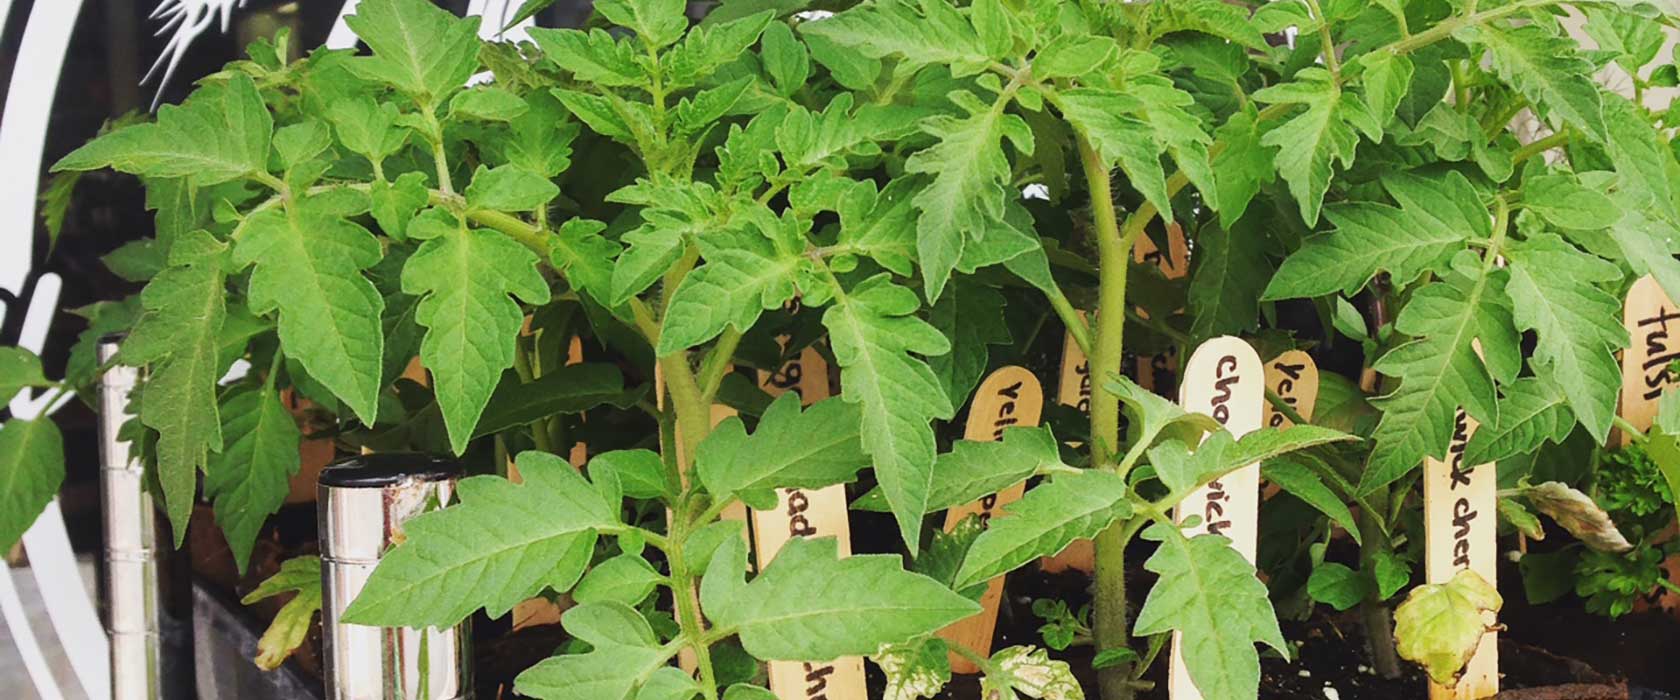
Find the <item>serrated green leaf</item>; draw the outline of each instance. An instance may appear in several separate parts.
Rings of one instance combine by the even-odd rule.
[[[1621,281],[1622,273],[1615,265],[1578,251],[1556,236],[1550,234],[1528,239],[1509,249],[1511,280],[1506,289],[1512,298],[1516,328],[1538,334],[1533,360],[1543,377],[1558,385],[1579,422],[1601,443],[1606,440],[1614,416],[1621,375],[1614,353],[1628,345],[1628,335],[1620,322],[1618,300],[1595,285]]]
[[[1117,520],[1130,517],[1132,509],[1125,480],[1116,474],[1099,469],[1060,474],[1030,490],[1019,500],[1005,507],[1006,517],[995,518],[970,548],[952,586],[959,590],[987,581],[1041,557],[1058,554],[1075,540],[1093,538]]]
[[[937,301],[951,273],[960,262],[965,244],[1003,220],[1010,166],[1001,144],[1006,135],[1021,149],[1030,153],[1030,131],[1023,120],[996,107],[985,108],[970,97],[968,117],[935,116],[921,123],[923,130],[937,139],[938,143],[914,154],[904,163],[906,172],[927,174],[933,178],[912,200],[920,213],[917,226],[917,246],[927,297]]]
[[[184,236],[171,248],[171,267],[158,274],[140,295],[145,311],[118,353],[126,364],[149,366],[150,372],[141,400],[140,421],[158,432],[157,469],[165,504],[178,544],[182,541],[192,506],[198,472],[206,466],[210,452],[223,449],[221,422],[217,406],[217,384],[226,366],[221,358],[220,335],[227,317],[227,293],[223,269],[228,247],[202,231]]]
[[[450,118],[468,118],[496,122],[510,122],[526,113],[529,109],[527,103],[515,93],[505,88],[490,86],[478,86],[458,94],[450,101]]]
[[[1005,428],[1001,440],[983,441],[964,440],[953,443],[950,451],[939,455],[934,463],[926,510],[931,513],[971,502],[1019,483],[1045,468],[1061,464],[1058,443],[1048,427],[1015,427]],[[859,510],[888,510],[877,489],[854,501],[853,508]]]
[[[1358,543],[1363,543],[1357,522],[1344,500],[1328,487],[1313,470],[1301,463],[1302,457],[1287,456],[1266,461],[1262,466],[1262,476],[1267,483],[1273,484],[1323,513],[1350,535]]]
[[[1172,216],[1171,201],[1166,192],[1166,177],[1160,158],[1163,148],[1156,140],[1154,132],[1148,123],[1135,114],[1144,107],[1138,97],[1119,91],[1091,88],[1077,88],[1062,93],[1057,103],[1068,121],[1078,128],[1091,143],[1105,164],[1116,164],[1125,172],[1130,183],[1169,220]]]
[[[1525,377],[1503,387],[1498,410],[1499,415],[1496,423],[1480,426],[1470,439],[1464,451],[1465,464],[1486,464],[1533,452],[1546,442],[1561,443],[1573,429],[1575,419],[1558,387],[1533,377]]]
[[[659,454],[648,450],[618,450],[597,455],[589,461],[589,472],[597,478],[608,471],[616,478],[627,497],[645,499],[674,496],[666,478],[667,469]]]
[[[1680,211],[1677,207],[1673,174],[1675,157],[1666,147],[1666,141],[1660,137],[1653,126],[1631,101],[1612,99],[1604,103],[1607,134],[1607,151],[1623,184],[1639,194],[1641,201],[1648,202],[1662,216],[1671,221],[1680,221]]]
[[[824,313],[823,322],[841,370],[842,399],[861,407],[864,450],[875,460],[876,476],[886,495],[910,552],[916,552],[921,520],[930,493],[935,449],[931,420],[951,418],[956,411],[929,366],[916,356],[949,353],[949,341],[934,328],[913,315],[921,305],[915,294],[881,275],[859,284]]]
[[[1471,569],[1462,569],[1445,584],[1431,584],[1416,587],[1395,611],[1395,637],[1400,657],[1422,665],[1436,683],[1454,686],[1465,665],[1470,661],[1483,635],[1490,631],[1483,615],[1484,611],[1497,612],[1502,606],[1502,599],[1493,586]]]
[[[1490,321],[1508,324],[1507,320],[1488,313],[1485,280],[1452,280],[1432,283],[1419,289],[1396,319],[1395,330],[1416,338],[1384,354],[1373,364],[1376,371],[1399,379],[1399,385],[1388,395],[1371,400],[1384,414],[1372,435],[1375,445],[1359,487],[1363,492],[1391,482],[1419,465],[1425,456],[1443,457],[1449,443],[1456,413],[1460,406],[1483,423],[1495,422],[1496,408],[1491,376],[1472,346],[1472,339],[1493,337],[1481,325]]]
[[[535,422],[549,416],[580,413],[605,404],[627,409],[642,397],[642,391],[626,391],[621,371],[614,365],[602,363],[582,363],[548,370],[540,377],[530,382],[519,381],[516,375],[503,374],[502,382],[496,387],[478,420],[472,437],[477,438]]]
[[[959,278],[932,308],[929,315],[929,322],[952,342],[952,352],[930,358],[928,363],[945,387],[953,405],[959,404],[973,392],[989,365],[990,345],[1008,345],[1012,339],[1004,317],[1004,299],[994,288]]]
[[[310,119],[282,127],[275,132],[273,138],[273,145],[283,169],[291,169],[321,154],[331,147],[332,137],[330,130],[319,121]]]
[[[1053,39],[1042,48],[1032,60],[1034,74],[1047,79],[1080,77],[1094,70],[1114,57],[1120,50],[1118,43],[1110,37],[1072,34],[1064,34]]]
[[[749,232],[737,237],[740,243],[729,246],[710,244],[706,246],[706,263],[685,276],[672,295],[656,349],[661,357],[710,341],[731,326],[742,333],[751,329],[763,312],[780,308],[795,296],[795,274],[801,258],[779,250],[757,234]]]
[[[598,529],[616,524],[618,504],[605,502],[599,492],[564,460],[546,453],[524,452],[516,460],[524,482],[517,484],[498,476],[473,476],[458,483],[459,504],[417,516],[404,524],[406,540],[385,555],[360,594],[345,612],[344,621],[375,626],[450,627],[481,607],[497,618],[546,587],[564,591],[580,578],[585,560],[573,566],[557,566],[573,548],[591,549]],[[413,605],[415,600],[427,600],[426,606]]]
[[[958,76],[975,73],[988,64],[990,57],[974,28],[948,0],[884,0],[871,4],[857,7],[820,21],[801,24],[801,32],[832,42],[871,59],[898,58],[908,71],[928,65],[951,66]]]
[[[767,660],[820,661],[844,656],[876,653],[882,645],[900,643],[933,632],[978,611],[978,605],[929,578],[903,570],[896,555],[860,555],[840,559],[834,538],[791,539],[757,578],[746,584],[735,583],[723,589],[702,587],[701,603],[710,618],[721,628],[736,630],[744,648],[755,657]],[[715,576],[732,577],[738,583],[742,568],[722,568],[715,557],[705,577],[708,584]],[[743,545],[736,540],[723,545],[740,551]]]
[[[1523,207],[1537,214],[1547,221],[1564,229],[1597,230],[1618,219],[1622,212],[1608,196],[1585,187],[1574,175],[1564,174],[1533,175],[1522,180]]]
[[[294,419],[271,386],[235,392],[224,399],[221,409],[225,448],[209,460],[204,481],[205,496],[213,501],[216,520],[223,532],[239,571],[245,572],[257,536],[266,519],[280,508],[289,493],[290,478],[299,472],[301,434]]]
[[[1261,136],[1255,115],[1245,112],[1238,112],[1230,117],[1215,133],[1217,140],[1227,146],[1211,159],[1215,182],[1214,197],[1220,217],[1220,225],[1229,228],[1244,215],[1250,202],[1263,186],[1276,178],[1271,150],[1260,143]]]
[[[1264,429],[1246,434],[1240,438],[1233,438],[1229,432],[1220,430],[1211,434],[1196,447],[1193,455],[1184,456],[1186,448],[1183,442],[1165,442],[1151,449],[1149,454],[1162,483],[1175,493],[1185,493],[1241,468],[1314,446],[1358,439],[1339,431],[1314,425],[1294,425],[1280,429]],[[1167,460],[1157,460],[1165,455]]]
[[[762,36],[761,57],[766,72],[779,94],[789,96],[805,84],[810,74],[810,60],[807,49],[797,39],[786,23],[773,22],[766,27]]]
[[[901,177],[891,182],[875,196],[843,198],[839,212],[842,223],[837,246],[847,253],[870,257],[884,268],[900,275],[910,276],[916,252],[916,213],[912,203],[913,182]],[[873,193],[873,183],[865,183],[865,190]]]
[[[233,250],[234,262],[241,267],[254,264],[249,286],[251,311],[262,315],[278,310],[280,339],[289,358],[299,360],[311,376],[348,404],[365,424],[372,425],[376,412],[384,334],[380,321],[384,303],[376,288],[361,273],[378,262],[384,253],[373,234],[352,221],[319,211],[311,198],[292,205],[289,212],[276,207],[249,216]]]
[[[1240,700],[1257,698],[1260,673],[1257,641],[1287,655],[1288,651],[1263,583],[1256,577],[1254,568],[1223,536],[1207,534],[1187,539],[1178,529],[1157,523],[1143,532],[1144,538],[1162,543],[1145,564],[1145,568],[1162,576],[1149,593],[1135,623],[1134,635],[1143,636],[1179,631],[1182,654],[1191,678],[1204,697]]]
[[[315,556],[303,556],[289,559],[282,563],[278,572],[264,581],[240,602],[249,605],[287,592],[296,593],[277,613],[257,643],[258,656],[254,660],[258,667],[269,672],[276,669],[305,642],[314,617],[321,610],[323,598],[320,558]]]
[[[1563,122],[1581,130],[1596,141],[1603,141],[1607,135],[1599,89],[1593,77],[1595,66],[1580,54],[1580,46],[1574,39],[1554,35],[1537,23],[1511,27],[1483,25],[1461,30],[1460,34],[1488,48],[1494,71],[1532,103],[1540,106]]]
[[[549,287],[537,268],[538,256],[511,238],[493,230],[470,230],[462,226],[425,242],[403,267],[402,288],[405,293],[423,297],[416,311],[416,321],[428,329],[421,344],[421,360],[429,370],[455,453],[463,453],[503,371],[513,366],[518,335],[526,317],[515,297],[535,306],[549,302]]]
[[[1187,298],[1191,321],[1190,335],[1198,341],[1222,335],[1241,335],[1258,328],[1259,302],[1272,272],[1266,251],[1267,239],[1256,225],[1239,222],[1237,229],[1228,231],[1216,226],[1204,226],[1197,237],[1198,247]]]
[[[379,103],[368,97],[338,99],[328,106],[328,117],[334,126],[340,141],[347,149],[365,157],[371,162],[382,164],[384,160],[402,149],[407,139],[407,130],[393,129],[398,115],[397,107],[388,103]]]
[[[1359,573],[1339,563],[1327,562],[1313,568],[1307,583],[1307,591],[1313,600],[1330,606],[1339,612],[1348,610],[1359,604],[1366,596],[1369,586],[1368,580]]]
[[[491,169],[481,165],[466,189],[465,195],[468,205],[474,208],[513,212],[524,212],[542,209],[559,194],[559,188],[546,178],[530,171],[511,165]]]
[[[364,0],[344,22],[372,49],[373,55],[354,58],[347,65],[362,77],[387,84],[424,104],[437,105],[449,94],[464,87],[477,68],[480,45],[478,30],[481,18],[475,16],[463,19],[427,0]]]
[[[430,196],[424,175],[415,172],[401,174],[395,182],[375,181],[370,187],[371,212],[382,230],[388,237],[398,240],[406,239],[408,224],[429,201]]]
[[[582,654],[567,654],[551,657],[524,671],[515,680],[515,692],[542,700],[629,700],[644,678],[654,673],[671,655],[658,647],[654,633],[646,619],[630,607],[616,603],[595,603],[579,606],[567,611],[561,618],[562,625],[570,635],[589,644],[592,651]]]
[[[53,166],[52,171],[82,171],[110,167],[122,172],[157,178],[191,178],[195,187],[204,187],[266,171],[274,123],[252,79],[238,72],[224,83],[213,83],[202,88],[180,106],[163,105],[155,123],[134,125],[106,134],[78,148]]]
[[[608,21],[637,32],[642,41],[658,49],[677,41],[688,27],[688,21],[685,12],[687,3],[682,0],[602,0],[594,5],[595,11]]]
[[[1392,119],[1400,102],[1409,90],[1414,73],[1414,67],[1410,57],[1383,51],[1375,51],[1362,55],[1360,62],[1364,69],[1363,85],[1366,101],[1380,124],[1386,124]]]
[[[858,471],[871,465],[869,457],[863,450],[860,432],[861,418],[857,406],[838,399],[823,400],[801,411],[798,396],[791,392],[782,395],[764,412],[753,435],[749,436],[739,418],[729,418],[717,426],[696,451],[696,471],[707,490],[717,498],[726,498],[746,492],[783,488],[817,489],[854,480]]]
[[[634,607],[652,593],[656,585],[662,578],[640,555],[622,554],[601,562],[589,570],[578,583],[572,594],[575,601],[581,604],[600,602],[614,602]]]
[[[725,23],[715,23],[693,29],[661,60],[668,79],[677,88],[698,84],[727,64],[738,59],[741,54],[748,52],[772,20],[773,13],[762,12]]]
[[[1261,144],[1279,149],[1275,158],[1277,172],[1288,184],[1290,192],[1297,201],[1302,218],[1310,225],[1317,224],[1321,204],[1329,185],[1335,163],[1339,161],[1344,169],[1353,165],[1358,138],[1349,121],[1349,101],[1326,70],[1314,67],[1297,72],[1296,81],[1268,87],[1254,93],[1254,100],[1270,104],[1301,104],[1306,109],[1262,135]]]
[[[664,667],[655,670],[654,672],[636,693],[636,700],[690,700],[702,692],[696,680],[688,673],[677,667]]]
[[[9,548],[16,544],[49,502],[57,495],[65,475],[65,467],[62,435],[54,422],[45,418],[26,420],[14,418],[0,426],[0,476],[0,545]]]
[[[40,358],[30,351],[21,347],[0,347],[0,403],[8,403],[26,388],[47,386],[51,383],[44,376]]]

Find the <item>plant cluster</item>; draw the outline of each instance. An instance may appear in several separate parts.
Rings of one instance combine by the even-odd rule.
[[[1171,511],[1195,489],[1251,463],[1315,519],[1303,580],[1309,599],[1361,611],[1380,667],[1397,674],[1389,601],[1416,578],[1419,464],[1444,456],[1465,415],[1480,425],[1461,456],[1535,477],[1502,494],[1517,521],[1537,509],[1593,543],[1617,547],[1573,483],[1543,478],[1571,437],[1605,445],[1616,422],[1621,292],[1646,273],[1680,298],[1680,196],[1666,114],[1650,114],[1636,98],[1674,70],[1651,71],[1671,15],[1637,0],[1326,0],[1243,1],[866,0],[860,3],[727,0],[696,22],[682,0],[598,0],[590,29],[533,29],[534,45],[482,44],[477,25],[421,0],[364,0],[350,23],[371,53],[321,50],[289,63],[284,39],[263,43],[150,122],[113,129],[57,163],[60,173],[113,168],[144,180],[158,236],[120,249],[109,262],[145,291],[95,307],[64,382],[47,382],[34,356],[7,350],[4,388],[84,389],[97,373],[92,339],[126,329],[119,362],[146,368],[128,433],[141,448],[179,542],[200,480],[242,568],[265,518],[281,505],[304,438],[281,395],[307,397],[330,438],[351,449],[451,451],[475,466],[453,505],[414,519],[348,613],[350,622],[448,627],[480,609],[495,617],[541,592],[572,593],[563,627],[577,642],[519,676],[520,693],[550,699],[771,698],[742,659],[814,661],[869,654],[888,672],[890,698],[930,697],[950,677],[939,629],[973,613],[979,585],[1084,539],[1096,540],[1094,600],[1088,614],[1044,603],[1055,647],[1093,643],[1104,699],[1132,698],[1173,632],[1204,697],[1255,698],[1261,643],[1288,654],[1265,584],[1222,536],[1186,536]],[[1276,349],[1354,342],[1373,381],[1364,386],[1327,374],[1316,417],[1237,438],[1122,377],[1127,352],[1180,351],[1231,333]],[[941,433],[1002,347],[1049,323],[1060,323],[1089,358],[1094,385],[1087,425],[1050,428],[1009,428],[998,442],[946,441]],[[868,506],[890,512],[904,553],[840,557],[832,539],[797,540],[754,568],[731,507],[774,507],[776,490],[857,482],[873,485]],[[1398,650],[1448,678],[1498,596],[1480,579],[1412,590]],[[52,422],[11,420],[0,433],[0,544],[13,541],[63,480],[62,450]],[[1068,664],[1027,646],[986,655],[952,647],[984,669],[987,697],[1079,698]],[[803,408],[792,395],[768,402],[734,368],[770,369],[813,346],[839,366],[839,396]],[[1037,484],[986,529],[932,534],[926,516],[1030,478]],[[1173,282],[1132,261],[1134,243],[1179,225],[1194,248],[1188,282]],[[1613,510],[1650,500],[1616,485],[1653,480],[1606,461],[1599,483]],[[1128,591],[1126,549],[1137,536],[1155,543],[1150,591]],[[1658,473],[1680,475],[1680,449],[1661,425],[1647,436]],[[1631,74],[1633,100],[1602,88],[1594,75],[1611,65]],[[1333,562],[1326,545],[1337,528],[1357,540],[1358,562]],[[1559,24],[1566,12],[1582,13],[1598,49],[1586,51]],[[585,435],[593,453],[582,471],[558,457]],[[574,337],[610,362],[565,363]],[[744,411],[713,426],[710,407],[723,401]],[[229,386],[218,382],[238,359],[254,369]],[[416,356],[430,381],[403,376]]]

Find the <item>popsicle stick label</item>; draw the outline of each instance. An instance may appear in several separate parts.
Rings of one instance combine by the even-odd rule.
[[[1088,358],[1078,345],[1071,332],[1065,333],[1057,400],[1060,404],[1074,407],[1082,413],[1089,415],[1093,385]],[[1061,552],[1055,555],[1041,558],[1040,563],[1041,570],[1051,573],[1075,570],[1089,574],[1095,571],[1094,556],[1094,544],[1089,540],[1080,539],[1073,542]]]
[[[1208,340],[1194,351],[1185,367],[1184,380],[1180,387],[1179,403],[1185,410],[1211,416],[1236,438],[1262,428],[1264,413],[1264,368],[1254,348],[1239,338],[1226,336]],[[1253,563],[1257,547],[1259,495],[1259,464],[1252,464],[1232,472],[1193,492],[1178,505],[1174,518],[1181,523],[1193,515],[1200,519],[1196,526],[1184,528],[1188,537],[1209,533],[1227,536],[1236,550]],[[1182,655],[1180,634],[1173,633],[1169,687],[1172,700],[1201,700],[1202,696],[1191,680]]]
[[[1007,366],[994,371],[980,385],[970,406],[963,438],[970,441],[999,441],[1008,427],[1030,427],[1039,425],[1043,407],[1042,386],[1034,375],[1023,367]],[[959,644],[983,656],[990,655],[1005,578],[1001,576],[990,581],[981,599],[981,611],[941,630],[940,636],[953,644]],[[1022,496],[1026,485],[1022,482],[968,504],[947,510],[944,529],[948,532],[970,515],[978,516],[983,526],[1002,514],[1002,509]],[[952,651],[950,661],[953,672],[969,674],[981,670],[966,658]]]
[[[1304,419],[1312,420],[1319,389],[1319,372],[1312,357],[1304,351],[1296,349],[1281,354],[1265,365],[1265,383],[1267,387]],[[1265,401],[1266,425],[1275,428],[1287,427],[1295,424],[1283,412],[1276,409],[1269,401]]]
[[[1491,585],[1496,585],[1497,553],[1496,545],[1497,471],[1495,464],[1467,465],[1463,463],[1464,449],[1478,426],[1461,408],[1457,413],[1447,461],[1427,458],[1424,465],[1424,488],[1426,527],[1426,581],[1431,584],[1445,583],[1459,571],[1468,568],[1480,575]],[[1429,697],[1433,700],[1475,700],[1498,694],[1497,634],[1491,631],[1483,635],[1458,684],[1452,688],[1431,683]],[[1484,620],[1491,629],[1496,624],[1496,616],[1488,611]]]
[[[1181,279],[1189,274],[1187,241],[1182,228],[1176,223],[1170,223],[1166,229],[1168,249],[1163,252],[1148,235],[1137,236],[1133,251],[1134,262],[1155,265],[1167,280]],[[1137,384],[1147,390],[1165,395],[1172,391],[1179,381],[1178,373],[1179,361],[1177,350],[1173,349],[1161,354],[1137,356],[1136,361]],[[1147,313],[1139,308],[1139,315],[1147,318]]]
[[[1624,304],[1624,324],[1631,338],[1631,345],[1622,353],[1622,386],[1618,414],[1640,430],[1647,430],[1652,426],[1661,394],[1676,384],[1678,378],[1668,371],[1668,366],[1680,357],[1680,310],[1650,275],[1640,278],[1631,288]],[[1617,430],[1617,445],[1627,445],[1628,437]]]
[[[789,540],[807,537],[835,537],[841,557],[852,554],[846,492],[843,484],[816,490],[780,489],[776,509],[751,511],[756,558],[761,567],[767,565]],[[843,657],[829,662],[772,661],[768,663],[769,688],[781,700],[868,700],[863,658]],[[759,386],[773,397],[791,391],[797,392],[803,405],[808,406],[829,397],[828,364],[816,348],[807,348],[775,371],[759,371]]]

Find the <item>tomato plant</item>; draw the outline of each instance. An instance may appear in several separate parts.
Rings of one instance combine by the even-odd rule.
[[[539,698],[770,697],[765,689],[719,674],[713,649],[736,645],[761,661],[875,656],[898,697],[931,696],[950,674],[936,631],[975,612],[974,587],[1086,539],[1095,540],[1095,595],[1088,622],[1046,603],[1057,622],[1096,646],[1104,699],[1132,698],[1172,632],[1181,635],[1188,672],[1208,698],[1256,697],[1261,643],[1287,653],[1268,592],[1247,560],[1218,535],[1186,536],[1170,514],[1186,495],[1242,466],[1264,461],[1268,477],[1359,540],[1356,568],[1313,556],[1309,598],[1363,610],[1383,672],[1397,673],[1387,604],[1411,580],[1420,463],[1445,456],[1462,412],[1480,425],[1463,458],[1531,466],[1572,435],[1605,446],[1617,418],[1620,294],[1643,274],[1680,297],[1679,208],[1667,115],[1641,106],[1670,14],[1634,0],[1178,0],[1147,3],[913,0],[825,3],[730,0],[695,21],[680,0],[599,0],[590,29],[533,29],[534,45],[482,44],[476,26],[422,0],[364,0],[351,24],[369,52],[321,51],[287,64],[283,44],[262,43],[152,121],[114,129],[59,161],[61,173],[110,168],[142,177],[159,222],[156,239],[123,248],[112,263],[148,282],[138,297],[99,310],[96,331],[129,330],[118,361],[147,368],[133,424],[180,540],[199,477],[241,565],[298,466],[299,432],[280,395],[306,396],[344,447],[452,452],[479,466],[453,505],[415,519],[348,613],[353,623],[449,627],[479,609],[497,617],[542,591],[579,591],[563,625],[591,650],[557,655],[520,675],[518,690]],[[1127,352],[1191,349],[1217,335],[1246,335],[1276,347],[1357,344],[1368,383],[1330,379],[1317,417],[1236,437],[1124,377]],[[1088,356],[1094,388],[1078,448],[1044,428],[1011,428],[990,444],[942,438],[1008,333],[1007,313],[1054,320]],[[861,481],[876,488],[863,498],[891,514],[903,553],[841,557],[831,539],[795,540],[754,576],[731,507],[775,507],[775,491]],[[63,479],[52,423],[11,421],[0,436],[10,466],[0,540],[11,542]],[[812,404],[744,399],[731,388],[737,364],[768,371],[813,345],[839,367],[839,396]],[[960,648],[1000,696],[1077,697],[1069,667],[1029,647],[984,654]],[[1009,516],[958,539],[926,532],[924,516],[1035,478]],[[1193,251],[1188,283],[1172,283],[1132,260],[1139,239],[1160,236],[1177,225]],[[1503,493],[1520,520],[1526,505],[1573,525],[1574,489],[1522,482]],[[98,370],[86,358],[63,383],[47,382],[33,357],[15,350],[8,388],[85,386]],[[1150,591],[1128,590],[1128,544],[1155,541]],[[1649,517],[1651,493],[1605,483],[1619,507]],[[1604,89],[1593,76],[1610,63],[1633,75],[1631,97]],[[598,435],[582,471],[562,458],[581,434]],[[1599,49],[1586,51],[1559,22],[1581,14]],[[574,336],[611,361],[565,364]],[[755,404],[745,418],[711,419],[718,402]],[[237,359],[255,368],[229,387],[217,382]],[[430,381],[402,376],[416,356]],[[1280,308],[1316,325],[1280,325]],[[691,654],[696,676],[668,664]]]

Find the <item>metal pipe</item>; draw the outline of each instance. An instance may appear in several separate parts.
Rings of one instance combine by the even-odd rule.
[[[99,394],[100,407],[99,430],[101,461],[100,479],[105,546],[101,584],[103,616],[110,640],[111,692],[112,700],[150,700],[185,697],[175,674],[183,663],[191,664],[190,649],[184,658],[171,658],[183,634],[165,634],[164,622],[166,602],[160,574],[169,555],[167,533],[162,533],[151,498],[145,493],[143,468],[139,457],[119,434],[123,424],[133,417],[128,411],[129,398],[140,377],[138,368],[118,365],[110,367],[100,379]],[[101,337],[96,353],[101,366],[116,358],[122,335]]]
[[[448,629],[379,628],[341,623],[342,614],[362,589],[382,556],[401,535],[403,523],[413,516],[448,504],[461,468],[453,462],[424,455],[387,453],[354,456],[325,467],[318,480],[318,512],[323,584],[324,675],[328,700],[469,700],[473,697],[468,648],[470,633],[468,621]]]

